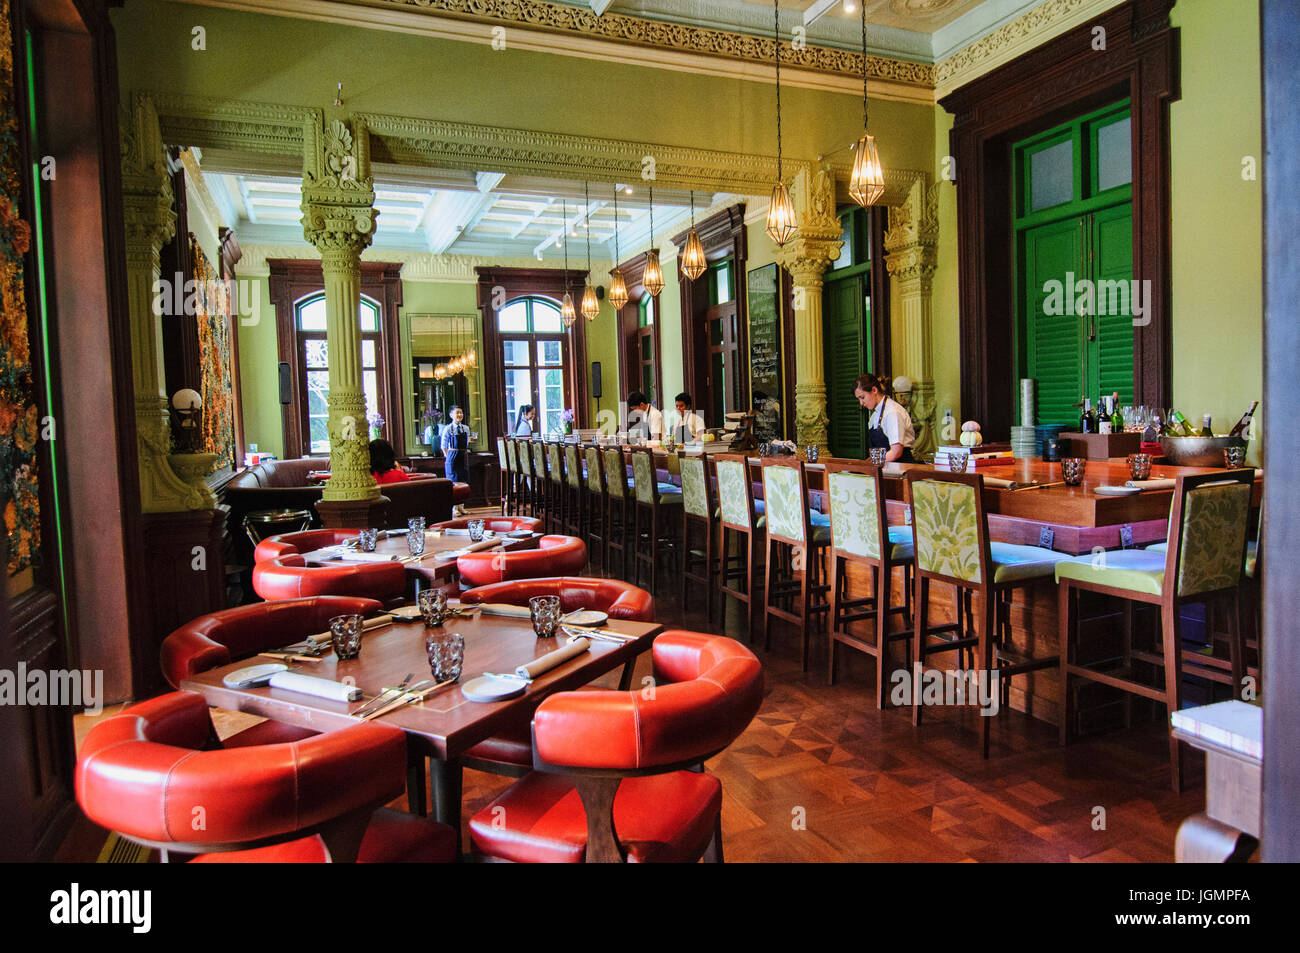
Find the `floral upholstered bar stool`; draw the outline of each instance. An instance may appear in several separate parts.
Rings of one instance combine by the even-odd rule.
[[[587,532],[588,548],[594,560],[595,554],[599,553],[602,574],[609,574],[608,530],[608,500],[604,483],[600,452],[594,444],[584,447],[585,470],[584,504],[587,515]]]
[[[762,578],[759,571],[762,538],[765,533],[766,517],[757,512],[746,458],[739,454],[718,454],[713,456],[717,478],[719,513],[719,590],[722,596],[721,617],[725,624],[727,595],[746,605],[748,631],[751,642],[755,639],[757,616],[761,604],[756,593],[757,583]],[[731,583],[744,577],[744,589]],[[733,544],[737,551],[734,557],[730,553]]]
[[[801,658],[803,671],[807,671],[810,639],[814,618],[829,612],[829,585],[823,582],[820,570],[824,553],[830,542],[830,527],[812,525],[808,501],[804,461],[796,459],[764,458],[762,464],[765,512],[767,520],[764,633],[765,648],[770,649],[772,616],[800,627],[802,645]]]
[[[831,602],[828,645],[828,684],[834,684],[837,645],[842,644],[876,657],[876,708],[883,708],[890,642],[912,638],[908,599],[902,605],[890,606],[893,572],[897,566],[904,570],[904,592],[910,584],[914,550],[911,527],[887,525],[885,499],[878,468],[871,464],[825,463],[831,527],[830,559],[831,563]],[[871,569],[872,595],[850,599],[847,588],[849,563]],[[873,642],[849,631],[849,623],[868,619],[875,620],[875,638]],[[889,633],[889,617],[900,613],[904,623],[901,630]]]
[[[629,560],[629,555],[632,551],[628,538],[632,533],[635,515],[627,479],[626,468],[622,448],[610,447],[603,451],[605,493],[607,502],[606,517],[606,574],[612,574],[612,556],[614,549],[619,552],[621,576],[627,581],[635,567]]]
[[[1186,603],[1228,603],[1230,670],[1233,697],[1240,697],[1245,671],[1245,650],[1240,617],[1241,601],[1240,585],[1245,564],[1253,478],[1251,469],[1177,477],[1167,551],[1123,550],[1065,560],[1054,568],[1059,590],[1060,665],[1063,701],[1060,737],[1062,745],[1068,742],[1073,714],[1068,690],[1070,677],[1081,677],[1164,703],[1170,715],[1181,707],[1183,665],[1198,667],[1206,678],[1206,658],[1182,646],[1180,610]],[[1161,652],[1151,652],[1126,646],[1126,657],[1164,669],[1163,688],[1137,681],[1127,666],[1105,670],[1077,659],[1077,591],[1091,591],[1161,607]],[[1181,743],[1170,734],[1171,781],[1174,792],[1183,790]]]
[[[546,444],[546,449],[548,480],[548,497],[549,511],[548,526],[552,527],[552,532],[565,533],[566,500],[565,495],[566,486],[563,461],[559,443],[553,441]]]
[[[1031,658],[1018,655],[1001,635],[998,604],[1015,589],[1053,578],[1054,568],[1069,556],[1041,547],[991,542],[982,497],[983,475],[911,470],[905,475],[912,509],[915,556],[914,633],[912,643],[912,666],[923,666],[929,655],[975,646],[979,670],[967,674],[990,679],[983,692],[1002,691],[1002,680],[1037,670],[1058,668],[1058,656]],[[947,583],[957,588],[955,606],[959,621],[968,593],[982,598],[982,619],[975,634],[959,623],[929,626],[931,582]],[[990,717],[981,717],[982,755],[988,758]],[[913,724],[921,724],[923,704],[913,697]],[[968,677],[966,684],[967,698],[980,695]]]
[[[498,436],[497,441],[499,468],[499,502],[500,512],[503,516],[509,513],[509,499],[511,491],[511,483],[513,475],[509,465],[508,454],[506,447],[506,438]]]
[[[675,556],[678,541],[675,529],[681,523],[676,517],[683,499],[681,490],[672,484],[660,484],[653,455],[649,450],[632,450],[632,457],[635,500],[635,584],[640,585],[641,564],[648,561],[650,570],[650,592],[656,594],[660,556]]]
[[[681,605],[686,606],[688,581],[700,583],[705,587],[707,617],[711,624],[713,618],[714,590],[719,566],[718,543],[719,514],[715,503],[712,485],[703,455],[689,455],[679,459],[683,504]],[[692,549],[692,529],[703,529],[702,548]]]
[[[567,443],[564,446],[565,481],[560,491],[565,497],[564,512],[568,514],[565,520],[565,530],[568,534],[584,538],[587,513],[585,501],[583,465],[577,444]]]

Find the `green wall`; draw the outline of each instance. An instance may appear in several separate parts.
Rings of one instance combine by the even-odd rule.
[[[949,154],[949,134],[954,118],[939,106],[934,112],[934,155],[932,180],[940,183],[938,195],[939,245],[937,251],[937,267],[932,279],[932,325],[931,351],[935,390],[935,424],[940,425],[946,410],[951,409],[958,423],[963,422],[960,413],[960,339],[959,318],[956,187],[952,181],[944,178],[946,159]],[[936,432],[937,443],[942,444],[946,440],[941,432]],[[898,341],[897,335],[894,344],[897,353]]]
[[[275,314],[269,295],[269,287],[266,277],[250,277],[240,276],[240,280],[255,285],[258,307],[252,315],[240,318],[238,332],[241,384],[241,406],[244,419],[245,446],[257,445],[259,452],[268,452],[282,458],[284,449],[282,408],[279,402],[278,371],[278,348]]]

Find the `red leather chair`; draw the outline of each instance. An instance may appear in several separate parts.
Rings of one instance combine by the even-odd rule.
[[[254,549],[254,564],[287,555],[307,553],[358,538],[358,531],[354,529],[315,529],[305,531],[276,535],[263,540]]]
[[[163,674],[174,689],[179,687],[182,681],[204,671],[254,656],[259,652],[293,643],[307,636],[327,630],[330,618],[344,614],[372,615],[383,607],[374,599],[328,596],[312,598],[258,603],[200,616],[176,630],[164,639],[160,653]],[[311,730],[268,719],[225,740],[225,747],[271,744],[297,740],[317,734]]]
[[[400,604],[406,585],[405,564],[396,561],[365,563],[340,563],[328,566],[308,566],[301,555],[291,554],[255,564],[253,571],[253,587],[258,596],[269,601],[324,595],[355,596],[376,599],[387,605]]]
[[[485,529],[497,533],[505,533],[525,530],[535,532],[543,531],[543,520],[530,517],[508,517],[494,516],[483,518]],[[470,517],[461,518],[448,520],[431,525],[428,529],[467,529]]]
[[[146,701],[94,725],[80,748],[76,769],[76,797],[82,809],[92,821],[132,841],[164,851],[200,855],[197,861],[258,862],[445,862],[455,860],[455,833],[444,825],[380,808],[404,790],[406,773],[405,733],[391,726],[363,723],[291,743],[224,749],[217,742],[204,697],[195,693],[177,692]]]
[[[542,595],[559,595],[563,611],[570,612],[583,608],[606,612],[612,618],[648,622],[653,621],[655,605],[652,595],[645,590],[620,580],[595,577],[564,576],[510,581],[482,586],[461,593],[461,603],[500,603],[525,606],[532,597]]]
[[[671,630],[657,637],[652,648],[656,686],[636,691],[559,693],[543,701],[533,717],[536,769],[499,796],[469,822],[474,847],[482,855],[519,862],[692,862],[702,857],[721,862],[721,784],[702,770],[702,762],[726,748],[748,725],[762,701],[762,669],[755,655],[731,638]]]
[[[457,565],[463,589],[516,579],[527,579],[548,576],[577,574],[585,569],[588,561],[586,544],[581,538],[569,536],[552,535],[540,537],[538,549],[509,552],[481,552],[469,553],[458,558]]]
[[[463,505],[468,503],[472,495],[470,484],[457,482],[453,484],[453,503],[459,505]]]

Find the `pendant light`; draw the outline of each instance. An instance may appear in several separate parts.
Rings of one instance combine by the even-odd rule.
[[[568,289],[569,283],[567,252],[567,234],[563,243],[564,255],[564,273],[565,293],[562,300],[561,316],[565,327],[570,329],[576,321],[576,316],[573,299]],[[567,211],[567,202],[562,199],[562,213],[563,217],[562,228],[562,233],[568,230]]]
[[[584,198],[587,206],[586,221],[587,279],[581,303],[581,312],[588,322],[592,321],[599,315],[599,305],[595,290],[590,280],[591,268],[590,243],[590,204],[588,184],[584,181]]]
[[[864,2],[861,13],[863,69],[863,99],[864,133],[857,143],[849,190],[851,197],[859,204],[865,207],[874,204],[884,193],[883,173],[874,138],[868,134],[868,121],[866,21],[866,8]]]
[[[652,246],[654,242],[653,211],[653,186],[649,188],[650,214],[650,243],[652,247],[648,250],[643,275],[643,284],[647,292],[653,297],[657,297],[664,287],[664,279],[660,263],[658,249]]]
[[[615,258],[615,267],[611,273],[612,279],[608,295],[612,307],[618,312],[626,305],[629,298],[625,281],[618,266],[620,258],[618,231],[619,227],[618,198],[618,188],[616,183],[614,190],[614,210],[615,216],[614,237],[616,249]]]
[[[681,268],[684,274],[693,281],[706,271],[707,263],[702,243],[695,227],[694,213],[693,190],[690,194],[691,214],[691,228],[683,252],[681,262]]]
[[[776,109],[778,152],[778,174],[777,181],[773,188],[766,223],[766,232],[776,245],[783,246],[795,231],[796,221],[794,209],[788,190],[783,182],[780,95],[780,65],[779,0],[774,0],[774,46],[776,73]]]

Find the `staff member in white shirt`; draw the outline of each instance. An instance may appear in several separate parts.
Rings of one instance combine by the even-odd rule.
[[[908,411],[900,404],[888,396],[885,381],[865,372],[855,381],[855,394],[861,406],[870,412],[868,428],[868,448],[887,448],[886,461],[908,463],[915,462],[911,450],[915,437],[913,425]]]
[[[693,411],[693,402],[690,394],[684,392],[677,395],[675,399],[676,411],[676,419],[672,428],[671,433],[675,442],[682,443],[701,440],[706,428],[702,417]]]
[[[629,411],[628,415],[627,428],[629,432],[639,429],[642,434],[649,440],[662,440],[664,429],[663,414],[649,402],[644,394],[640,392],[634,392],[628,396],[627,402]]]

